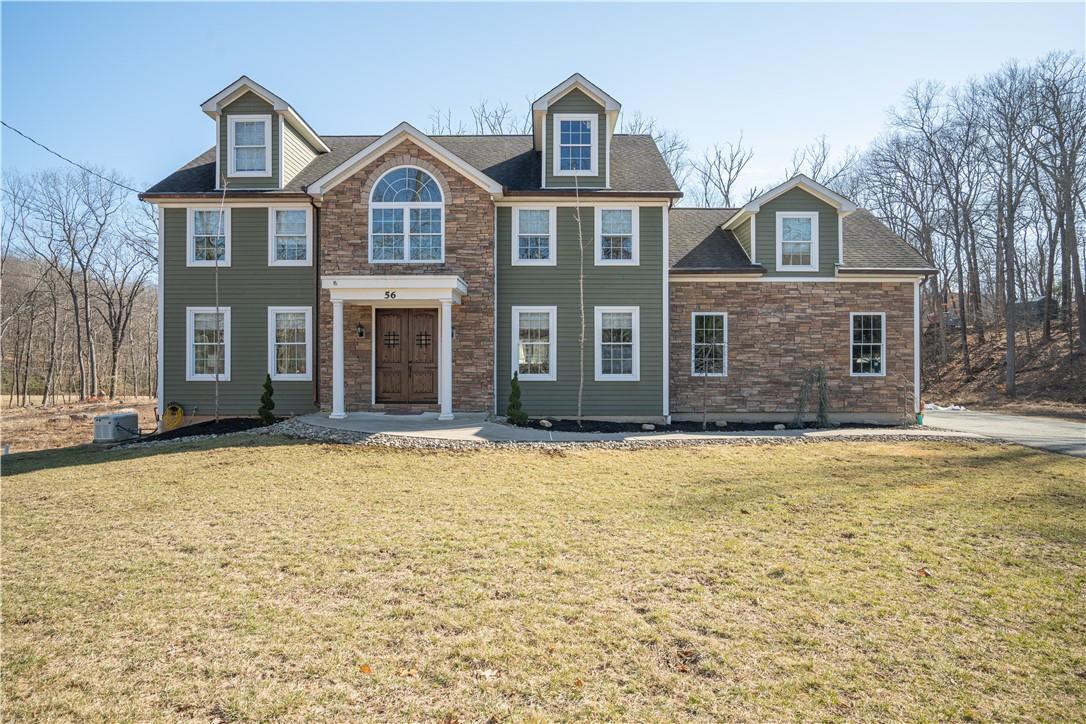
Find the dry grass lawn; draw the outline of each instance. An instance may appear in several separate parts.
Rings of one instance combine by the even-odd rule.
[[[420,453],[256,438],[241,444],[210,441],[121,452],[82,451],[19,454],[6,460],[3,484],[3,715],[5,719],[176,720],[700,720],[1080,719],[1086,707],[1086,499],[1082,461],[1013,446],[881,442],[618,451]]]
[[[140,426],[144,431],[153,430],[157,423],[155,415],[156,405],[155,397],[130,397],[124,400],[108,400],[81,402],[73,401],[55,405],[23,407],[9,407],[5,404],[0,405],[0,440],[9,446],[11,452],[22,452],[66,447],[90,443],[93,438],[93,420],[95,416],[121,410],[136,410],[139,416]]]

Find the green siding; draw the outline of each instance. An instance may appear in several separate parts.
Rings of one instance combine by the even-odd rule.
[[[763,205],[757,214],[756,229],[756,251],[758,260],[767,270],[767,275],[802,276],[833,276],[838,258],[838,212],[834,207],[800,188],[793,188]],[[778,272],[776,268],[776,214],[780,211],[819,212],[819,269],[815,272],[796,272],[792,271]]]
[[[545,142],[546,154],[544,161],[547,187],[554,188],[572,188],[576,185],[582,188],[603,188],[606,184],[606,149],[607,123],[606,114],[602,106],[578,89],[574,89],[548,107],[546,119],[546,138]],[[598,118],[596,125],[597,136],[597,169],[599,173],[595,176],[555,176],[553,173],[555,113],[595,113]]]
[[[584,359],[585,377],[583,407],[585,416],[661,416],[663,408],[663,360],[662,339],[664,319],[663,280],[663,208],[642,206],[639,211],[640,237],[640,266],[594,266],[594,208],[583,206],[586,341]],[[505,412],[512,372],[511,306],[557,305],[557,379],[553,381],[522,381],[523,407],[529,415],[575,416],[576,412],[580,331],[578,239],[574,207],[558,207],[557,266],[511,266],[511,207],[498,208],[498,319],[497,338],[498,412]],[[594,382],[594,306],[640,306],[640,382]]]
[[[251,92],[247,92],[222,109],[219,125],[220,183],[225,179],[230,189],[266,189],[279,187],[280,141],[279,127],[280,119],[270,104]],[[271,115],[271,142],[272,148],[271,159],[272,173],[270,177],[240,177],[232,178],[228,176],[228,117],[232,115],[258,115]]]
[[[267,372],[267,306],[314,306],[315,267],[268,267],[268,212],[266,208],[233,208],[231,212],[231,267],[219,269],[219,305],[231,309],[231,381],[220,383],[220,414],[252,416],[258,407],[264,379]],[[164,261],[163,270],[164,318],[164,402],[179,402],[189,414],[212,414],[214,407],[214,382],[186,382],[186,306],[215,306],[215,268],[186,266],[186,209],[169,208],[164,211]],[[279,381],[273,383],[277,414],[288,415],[315,411],[312,381]],[[316,368],[316,349],[314,343],[313,362]],[[316,326],[316,309],[312,319]]]
[[[315,149],[288,123],[283,124],[283,177],[284,185],[289,184],[317,155]]]
[[[750,260],[751,256],[751,240],[750,223],[749,219],[744,221],[738,226],[733,231],[740,244]]]

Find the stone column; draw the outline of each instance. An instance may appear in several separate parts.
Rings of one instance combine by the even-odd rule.
[[[344,324],[342,300],[332,300],[333,313],[332,318],[333,331],[332,338],[333,351],[332,356],[332,410],[329,417],[333,419],[341,419],[346,417],[344,406],[344,351],[343,328]]]
[[[442,302],[440,319],[441,329],[441,334],[439,368],[439,395],[440,409],[439,420],[452,420],[454,417],[452,409],[452,302]]]

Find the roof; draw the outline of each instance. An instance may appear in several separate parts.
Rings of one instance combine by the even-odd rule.
[[[555,192],[541,188],[540,153],[533,149],[532,135],[429,135],[431,140],[512,192]],[[605,193],[654,193],[677,196],[680,192],[652,136],[615,134],[611,142],[611,188]],[[331,152],[318,156],[281,190],[245,191],[246,194],[302,193],[311,184],[383,137],[375,135],[359,136],[320,136]],[[148,189],[145,194],[191,194],[215,192],[215,158],[213,147]],[[585,195],[599,194],[599,191],[582,190]]]
[[[251,79],[247,75],[243,75],[200,105],[201,109],[207,114],[213,118],[217,117],[223,107],[247,92],[252,92],[270,104],[274,110],[285,115],[291,123],[306,139],[309,143],[322,152],[329,150],[323,143],[320,137],[298,113],[290,105],[287,101]]]
[[[797,187],[822,200],[836,209],[847,214],[851,213],[858,208],[853,202],[803,174],[796,174],[786,181],[756,197],[741,208],[729,220],[727,224],[729,228],[734,227],[760,210],[762,205]]]
[[[751,264],[738,240],[730,230],[721,227],[736,216],[742,209],[701,209],[680,207],[672,210],[669,219],[670,269],[677,272],[758,272],[764,269],[759,265]],[[862,208],[844,217],[842,222],[844,262],[838,270],[842,273],[867,273],[891,271],[922,273],[934,271],[931,264],[916,250],[893,232],[868,210]]]

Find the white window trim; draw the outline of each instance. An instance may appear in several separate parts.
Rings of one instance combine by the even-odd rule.
[[[189,206],[186,211],[186,267],[231,267],[231,211],[229,206],[209,205]],[[195,253],[194,236],[194,214],[195,210],[212,211],[218,211],[221,209],[223,213],[224,237],[225,248],[223,261],[209,260],[198,260],[194,258]]]
[[[554,147],[552,153],[552,172],[554,176],[598,176],[598,115],[581,113],[556,113],[552,116],[554,120],[553,139]],[[560,153],[561,145],[561,123],[563,121],[589,121],[591,137],[590,160],[590,168],[578,170],[562,170]]]
[[[639,206],[595,206],[594,221],[594,265],[599,266],[639,266]],[[632,258],[628,260],[603,260],[602,255],[602,214],[603,210],[630,211],[632,220]]]
[[[888,364],[886,354],[886,338],[887,334],[886,319],[885,313],[881,312],[851,312],[849,319],[848,342],[848,363],[850,376],[855,377],[885,377]],[[868,372],[866,373],[858,373],[853,371],[853,351],[854,319],[858,316],[879,316],[881,319],[882,330],[881,339],[881,350],[882,370],[877,373]]]
[[[511,323],[512,363],[511,371],[518,373],[518,381],[556,381],[557,349],[557,306],[513,306]],[[547,313],[549,317],[549,332],[548,367],[550,371],[548,374],[519,374],[519,329],[521,313]]]
[[[229,382],[231,369],[231,307],[186,307],[186,381],[216,381],[216,374],[195,374],[194,337],[194,315],[198,313],[221,313],[223,318],[224,360],[223,373],[217,376],[218,382]]]
[[[228,177],[252,177],[269,178],[273,176],[272,167],[272,146],[271,137],[272,115],[254,114],[256,115],[231,115],[227,117],[228,125]],[[235,153],[235,125],[239,122],[252,122],[255,121],[264,121],[265,170],[261,171],[237,171]]]
[[[437,183],[443,199],[440,203],[428,202],[372,202],[373,195],[381,178],[401,168],[412,168],[424,173],[438,182],[437,177],[429,171],[421,167],[409,165],[402,165],[386,170],[374,184],[369,196],[368,261],[373,264],[445,264],[446,224],[445,213],[446,191]],[[439,259],[410,260],[409,256],[410,250],[410,209],[439,208],[441,223],[441,254]],[[404,230],[403,237],[403,258],[398,260],[374,259],[373,254],[373,210],[386,208],[402,209]]]
[[[726,312],[713,311],[691,312],[691,334],[690,338],[691,348],[691,377],[713,377],[722,378],[728,376],[728,354],[729,350],[728,337],[728,316]],[[721,373],[700,373],[696,371],[696,347],[695,343],[696,335],[696,319],[703,316],[718,316],[723,317],[723,365]]]
[[[776,212],[776,270],[781,271],[818,271],[819,267],[819,212]],[[786,265],[782,264],[783,222],[785,218],[805,218],[811,220],[812,235],[811,242],[811,265]]]
[[[557,206],[519,206],[511,208],[512,215],[511,228],[511,247],[512,251],[511,262],[512,266],[557,266],[557,235],[556,228]],[[519,212],[526,211],[547,211],[549,216],[549,258],[544,260],[524,259],[519,259]]]
[[[308,206],[273,206],[268,208],[268,266],[294,267],[305,266],[312,266],[312,247],[313,243],[312,220],[312,208]],[[276,215],[277,211],[304,211],[306,222],[305,230],[306,242],[306,258],[302,260],[277,260],[276,255]]]
[[[639,306],[596,306],[594,310],[594,380],[598,382],[617,381],[640,381],[640,329]],[[632,374],[602,374],[601,346],[602,342],[602,316],[606,313],[632,313],[632,339],[633,343],[632,360]]]
[[[311,306],[269,306],[267,315],[268,325],[267,329],[268,349],[268,373],[273,381],[311,381],[312,377],[312,310]],[[291,373],[276,373],[276,367],[275,316],[280,313],[305,313],[305,354],[306,372],[301,374]]]

